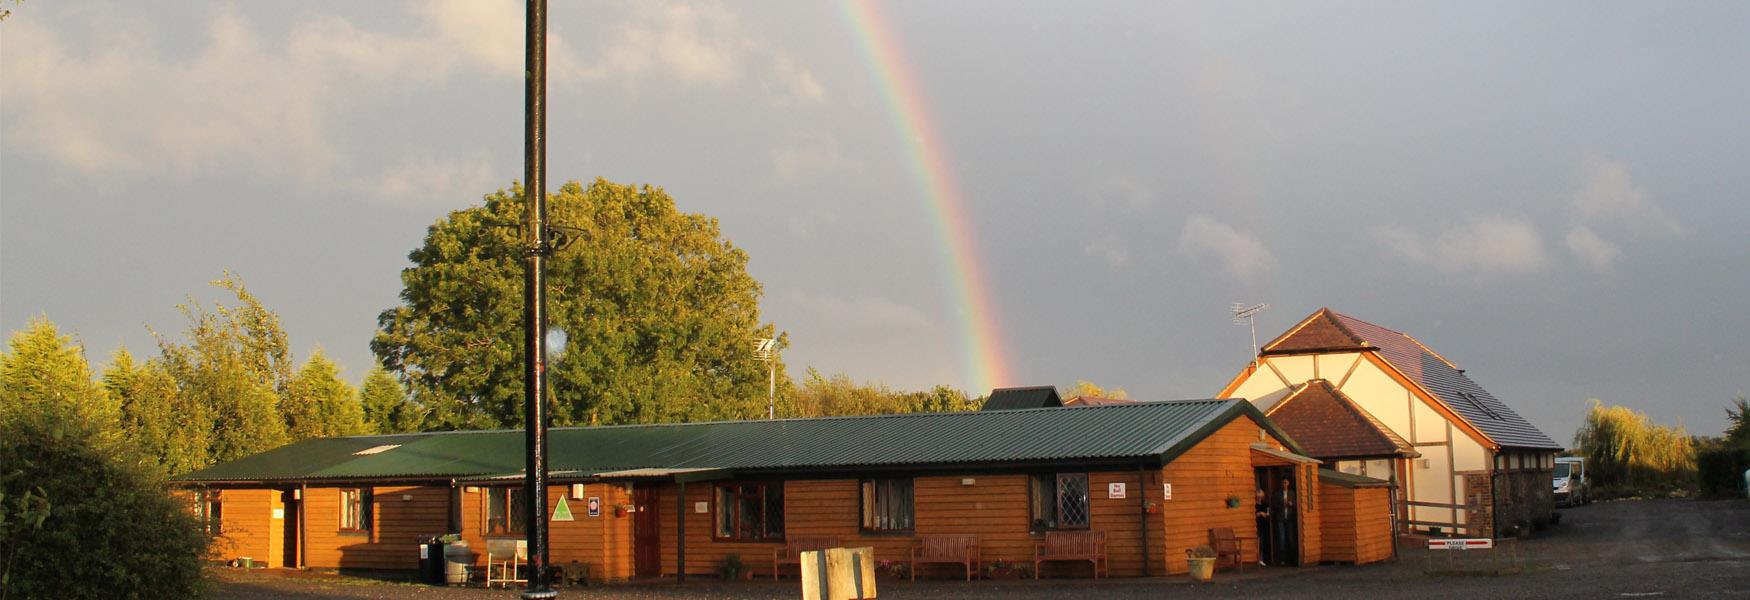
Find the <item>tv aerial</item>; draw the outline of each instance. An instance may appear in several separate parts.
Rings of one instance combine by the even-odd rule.
[[[1232,323],[1238,325],[1246,325],[1250,327],[1252,346],[1252,357],[1255,361],[1259,353],[1256,335],[1255,316],[1271,307],[1266,303],[1261,303],[1249,306],[1242,302],[1235,302],[1230,305],[1230,311],[1232,315]]]

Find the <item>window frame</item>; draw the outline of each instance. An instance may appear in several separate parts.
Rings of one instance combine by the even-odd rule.
[[[374,489],[369,487],[360,487],[356,488],[342,488],[336,491],[339,497],[337,530],[341,534],[370,536],[374,529]],[[357,519],[349,519],[349,508],[351,508],[351,516]]]
[[[724,542],[783,543],[786,537],[787,517],[784,505],[784,481],[779,480],[715,483],[711,489],[711,532],[713,541]],[[753,537],[747,537],[739,534],[745,528],[738,522],[730,526],[730,535],[723,535],[722,527],[724,516],[724,491],[733,489],[736,506],[741,503],[743,490],[756,487],[760,490],[761,522],[758,528],[761,533]],[[774,487],[777,491],[776,500],[780,522],[774,534],[769,518],[772,510],[773,496],[770,492]],[[733,518],[737,513],[729,513]]]
[[[504,538],[523,537],[527,535],[528,521],[526,508],[529,504],[526,500],[526,486],[485,486],[480,489],[484,497],[481,504],[482,516],[482,536],[490,538]],[[495,529],[492,511],[492,503],[495,498],[502,498],[505,506],[504,529]],[[518,495],[525,497],[523,501],[518,501]]]
[[[1029,521],[1028,527],[1031,534],[1039,535],[1049,531],[1083,531],[1092,529],[1092,497],[1090,472],[1055,472],[1030,474],[1028,479]],[[1082,503],[1083,521],[1078,524],[1063,525],[1061,516],[1065,492],[1062,483],[1064,477],[1079,477],[1082,481]],[[1051,490],[1050,519],[1043,519],[1041,501],[1035,487],[1041,485],[1048,481]]]
[[[220,490],[200,490],[195,493],[193,512],[197,518],[204,533],[211,537],[218,537],[223,535],[222,523],[223,519],[223,510],[222,495]]]
[[[859,529],[861,533],[869,535],[913,535],[916,530],[916,496],[915,477],[889,477],[887,478],[866,478],[859,480],[858,494],[859,500]],[[883,486],[893,486],[903,482],[903,497],[905,504],[903,512],[904,527],[879,526],[873,523],[884,517],[891,519],[894,515],[892,510],[883,510],[883,500],[892,501],[891,496],[899,488]],[[887,492],[888,496],[884,498],[883,491]]]

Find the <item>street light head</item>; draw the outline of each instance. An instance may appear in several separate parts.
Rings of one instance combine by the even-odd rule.
[[[770,360],[774,352],[775,342],[775,338],[755,338],[753,341],[753,355],[757,358],[763,360]]]

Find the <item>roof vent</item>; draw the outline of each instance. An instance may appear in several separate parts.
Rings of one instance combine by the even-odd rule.
[[[377,454],[399,447],[402,444],[387,444],[371,447],[351,453],[355,456],[363,456]]]

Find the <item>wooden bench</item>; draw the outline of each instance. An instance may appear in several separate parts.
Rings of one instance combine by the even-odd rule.
[[[915,582],[919,565],[924,564],[958,564],[964,566],[968,582],[972,580],[981,562],[979,540],[976,535],[920,535],[912,543],[910,557],[910,578]]]
[[[1217,566],[1219,567],[1225,559],[1231,559],[1232,563],[1239,571],[1243,572],[1244,563],[1243,556],[1243,546],[1244,538],[1235,537],[1233,529],[1228,527],[1209,529],[1210,544],[1217,554]]]
[[[783,547],[773,549],[773,579],[777,581],[782,564],[797,565],[800,569],[801,561],[801,553],[805,551],[818,551],[841,546],[840,538],[836,536],[790,536]]]
[[[1035,544],[1034,555],[1034,570],[1035,580],[1040,577],[1040,563],[1052,561],[1090,561],[1094,568],[1094,576],[1096,580],[1107,567],[1107,555],[1104,531],[1053,531],[1046,533],[1044,542]]]

